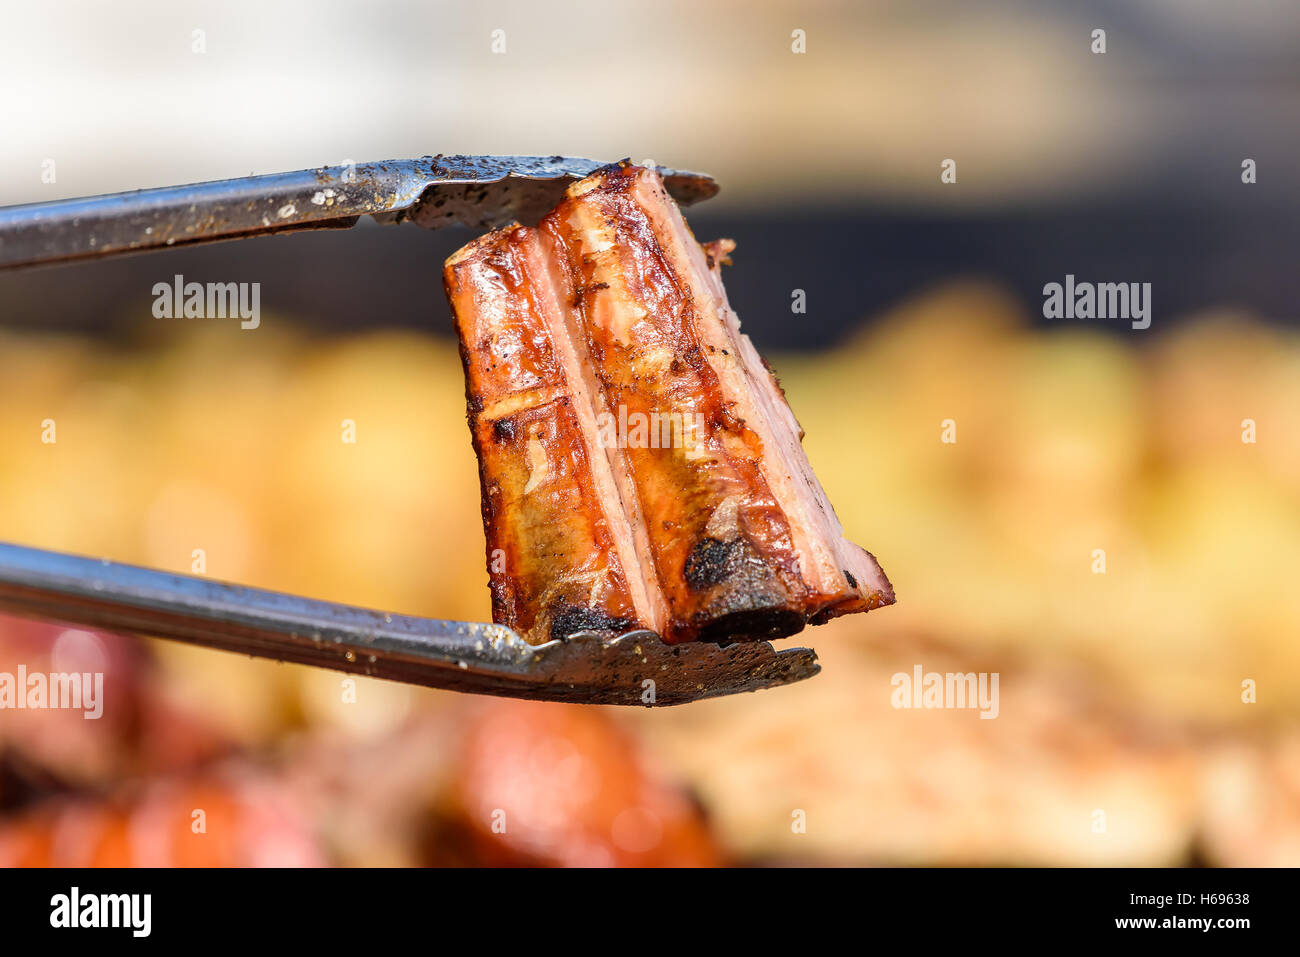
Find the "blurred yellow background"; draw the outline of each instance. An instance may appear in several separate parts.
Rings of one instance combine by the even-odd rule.
[[[826,355],[771,356],[806,433],[806,449],[852,539],[875,551],[897,586],[899,605],[806,632],[826,670],[802,686],[664,711],[619,714],[701,794],[729,846],[757,859],[1183,862],[1214,828],[1248,829],[1280,760],[1287,835],[1300,833],[1294,729],[1300,700],[1300,423],[1300,337],[1234,314],[1202,315],[1142,349],[1096,333],[1029,331],[1022,305],[988,284],[954,283],[918,295]],[[277,316],[253,336],[219,323],[144,349],[116,350],[91,341],[10,335],[0,339],[0,522],[4,540],[187,572],[202,548],[212,577],[407,613],[485,621],[489,613],[475,466],[465,426],[462,380],[455,348],[443,339],[385,332],[314,341]],[[339,675],[158,642],[164,685],[246,746],[264,748],[303,726],[379,741],[420,710],[461,707],[457,696],[363,680],[356,705],[341,701]],[[917,663],[930,670],[999,671],[1003,696],[999,719],[981,722],[973,712],[894,712],[888,677]],[[1296,844],[1271,840],[1216,849],[1223,861],[1295,861]],[[1225,750],[1240,781],[1222,798]],[[791,834],[793,808],[810,814],[808,834]],[[1106,835],[1090,831],[1093,809],[1109,809]],[[1243,680],[1258,681],[1258,703],[1242,703]],[[956,443],[941,442],[943,420],[956,422]],[[1243,419],[1256,422],[1257,442],[1243,443]],[[343,442],[343,420],[356,421],[356,444]],[[57,442],[42,443],[44,420],[56,422]],[[1105,550],[1105,574],[1096,574],[1094,549]]]

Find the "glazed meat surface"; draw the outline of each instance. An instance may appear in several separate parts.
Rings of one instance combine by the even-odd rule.
[[[571,187],[565,200],[534,229],[510,225],[470,244],[448,260],[445,276],[465,359],[470,420],[480,464],[494,616],[538,643],[578,624],[610,632],[645,626],[671,642],[782,637],[841,614],[892,603],[892,588],[872,556],[843,538],[842,529],[801,448],[801,432],[778,384],[749,341],[726,300],[719,270],[734,245],[725,240],[700,246],[653,170],[622,164],[603,169]]]
[[[649,606],[638,561],[631,549],[631,531],[611,479],[606,453],[595,445],[594,410],[563,314],[567,298],[537,231],[516,225],[493,232],[459,251],[446,263],[445,284],[455,313],[466,377],[470,428],[479,464],[494,621],[508,624],[535,644],[584,630],[619,633],[660,620]]]

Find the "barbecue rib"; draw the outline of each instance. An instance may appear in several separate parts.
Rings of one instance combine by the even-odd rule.
[[[586,629],[620,633],[663,618],[652,606],[606,453],[596,445],[594,397],[577,351],[582,339],[569,327],[571,295],[539,232],[517,225],[495,231],[461,249],[445,265],[445,283],[456,319],[466,374],[469,423],[479,463],[494,621],[508,624],[535,644]]]
[[[719,269],[734,246],[728,239],[700,246],[654,171],[625,163],[598,171],[570,188],[566,199],[534,229],[511,224],[469,244],[446,261],[445,282],[461,341],[471,428],[480,466],[494,617],[537,643],[581,629],[614,633],[643,626],[670,642],[782,637],[836,616],[893,603],[893,590],[872,555],[848,542],[801,448],[802,433],[774,376],[759,357],[726,300]]]

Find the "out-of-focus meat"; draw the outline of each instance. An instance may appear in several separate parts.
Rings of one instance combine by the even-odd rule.
[[[148,646],[129,637],[0,615],[0,675],[16,676],[22,668],[28,675],[57,673],[81,678],[89,696],[80,708],[18,708],[13,700],[0,709],[0,761],[7,753],[38,778],[46,776],[70,786],[96,786],[124,775],[188,769],[230,749],[228,737],[200,718],[198,711],[169,695]],[[17,688],[12,693],[26,697],[27,688]]]
[[[172,781],[156,780],[133,801],[59,800],[37,806],[32,810],[0,824],[0,867],[145,867],[324,866],[328,860],[310,823],[273,781],[252,779],[225,780],[214,777]]]
[[[671,867],[718,866],[724,858],[696,802],[664,779],[630,735],[599,711],[583,707],[511,701],[481,702],[463,730],[462,744],[441,813],[442,824],[434,838],[433,863],[502,866],[628,866]]]
[[[727,240],[700,246],[655,172],[622,163],[599,171],[570,188],[567,198],[533,230],[510,226],[469,245],[447,261],[446,281],[465,356],[472,431],[480,460],[495,620],[521,628],[534,641],[561,635],[566,619],[553,609],[581,607],[581,587],[593,588],[585,608],[593,621],[650,627],[670,642],[782,637],[838,615],[893,603],[893,590],[872,556],[848,542],[802,450],[800,430],[774,377],[744,335],[724,293],[718,268],[734,246]],[[492,556],[504,557],[505,569],[492,567]]]

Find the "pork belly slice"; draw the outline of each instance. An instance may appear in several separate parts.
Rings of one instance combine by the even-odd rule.
[[[641,569],[637,539],[620,496],[609,455],[599,444],[583,337],[571,327],[571,292],[546,241],[537,231],[514,224],[486,235],[455,253],[445,264],[444,282],[460,338],[470,427],[479,463],[493,618],[536,644],[584,630],[615,635],[636,628],[662,628],[662,597],[649,589]]]
[[[624,459],[647,524],[651,557],[669,612],[662,633],[667,641],[782,637],[837,615],[892,603],[893,590],[872,556],[843,539],[842,529],[802,450],[800,430],[773,376],[760,359],[726,301],[717,269],[730,244],[701,248],[654,171],[622,163],[601,170],[570,188],[567,198],[539,224],[564,254],[591,360],[609,416],[632,422],[657,417],[692,423],[689,442],[648,444],[624,435]]]

